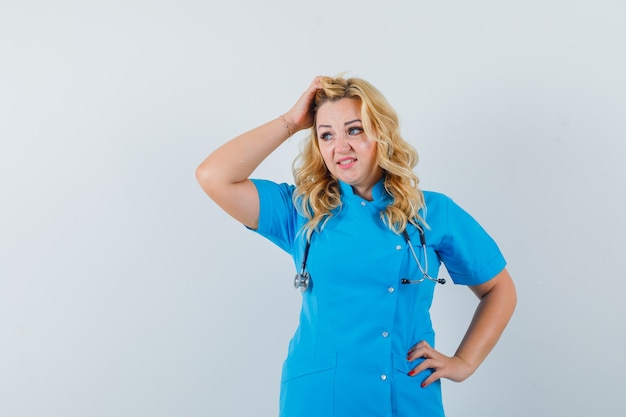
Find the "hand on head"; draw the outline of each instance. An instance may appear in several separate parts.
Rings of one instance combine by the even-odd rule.
[[[309,128],[312,126],[314,117],[313,110],[315,96],[317,92],[321,87],[321,80],[324,76],[316,76],[310,85],[301,96],[291,109],[283,115],[293,132]]]

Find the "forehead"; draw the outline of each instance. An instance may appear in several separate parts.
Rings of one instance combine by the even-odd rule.
[[[360,100],[349,98],[343,98],[336,101],[330,101],[326,102],[319,107],[317,111],[317,118],[318,124],[332,124],[332,122],[344,122],[348,119],[352,120],[360,118],[361,111]]]

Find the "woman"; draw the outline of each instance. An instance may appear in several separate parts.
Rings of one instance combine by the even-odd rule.
[[[473,218],[444,195],[420,190],[413,169],[417,162],[417,151],[400,137],[398,116],[378,90],[362,79],[318,77],[286,114],[237,137],[215,150],[197,169],[197,178],[206,193],[231,216],[292,254],[299,272],[294,283],[304,291],[299,326],[291,341],[283,370],[279,408],[282,417],[331,416],[444,416],[439,379],[462,381],[473,373],[495,345],[514,311],[516,296],[514,285],[505,267],[505,261],[496,244]],[[436,350],[429,312],[432,299],[440,263],[444,263],[455,283],[467,285],[480,299],[475,315],[456,352],[450,357]],[[311,134],[294,168],[295,185],[279,184],[270,181],[248,179],[256,167],[293,133],[311,127]]]

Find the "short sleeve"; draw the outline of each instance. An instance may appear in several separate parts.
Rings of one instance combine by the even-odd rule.
[[[284,183],[280,184],[266,180],[253,179],[252,182],[256,186],[260,202],[260,211],[259,215],[258,228],[254,231],[268,239],[287,252],[292,254],[292,248],[296,233],[296,227],[298,219],[297,213],[292,198],[295,186]]]
[[[467,212],[452,200],[446,197],[444,208],[445,218],[445,233],[442,238],[437,252],[455,284],[472,285],[478,285],[488,281],[502,271],[506,265],[506,261],[495,241],[477,221]]]

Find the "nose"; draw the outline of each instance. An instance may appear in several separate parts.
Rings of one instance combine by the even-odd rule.
[[[346,152],[350,150],[351,148],[349,137],[346,133],[342,133],[337,136],[337,141],[336,139],[335,147],[336,151],[341,152]]]

